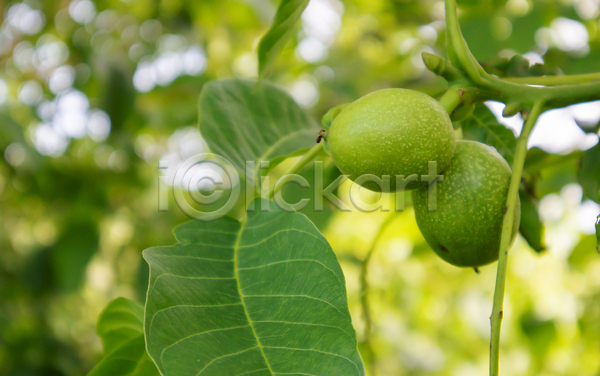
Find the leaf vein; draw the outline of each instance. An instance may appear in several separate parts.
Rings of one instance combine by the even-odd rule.
[[[356,369],[357,370],[357,374],[360,375],[360,371],[358,366],[352,360],[345,356],[339,354],[313,349],[305,349],[297,348],[283,347],[269,346],[265,346],[265,348],[266,348],[295,351],[300,351],[315,352],[337,357],[341,358],[351,363]]]
[[[250,348],[234,353],[232,353],[218,357],[214,359],[210,362],[203,368],[202,368],[196,376],[200,376],[211,364],[218,360],[228,357],[238,355],[243,353],[257,348],[257,346]]]

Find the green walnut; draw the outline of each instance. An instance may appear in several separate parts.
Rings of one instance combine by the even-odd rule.
[[[507,162],[494,148],[475,141],[457,141],[455,152],[450,164],[443,173],[443,181],[436,183],[436,202],[428,206],[428,190],[432,187],[423,187],[412,192],[415,213],[418,226],[427,242],[438,255],[450,264],[463,267],[476,267],[490,263],[498,259],[502,226],[511,174],[511,170]],[[520,202],[518,201],[514,216],[513,242],[517,233],[520,219]]]
[[[427,184],[421,181],[421,175],[428,175],[428,162],[437,162],[437,173],[448,166],[454,152],[456,141],[451,121],[445,109],[433,98],[423,93],[411,90],[394,88],[376,91],[360,98],[343,109],[333,120],[325,138],[329,152],[338,168],[353,181],[362,176],[373,175],[382,179],[389,175],[390,183],[390,191],[405,189],[413,189]],[[375,191],[380,191],[380,186],[370,181],[360,183],[361,178],[357,182],[366,188]],[[401,183],[396,184],[397,176],[402,177]]]

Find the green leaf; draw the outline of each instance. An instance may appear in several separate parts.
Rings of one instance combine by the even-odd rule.
[[[111,128],[113,134],[120,131],[124,124],[135,108],[135,91],[133,86],[132,75],[117,64],[111,64],[108,69],[106,80],[102,88],[101,98],[101,107],[109,116],[111,120]]]
[[[59,288],[65,292],[72,292],[80,287],[84,279],[88,264],[91,259],[98,250],[99,242],[99,236],[97,225],[89,215],[78,212],[71,217],[67,221],[60,237],[57,242],[53,247],[51,254],[51,260],[56,281]],[[83,209],[76,209],[79,211]]]
[[[521,217],[519,231],[532,249],[539,253],[545,250],[546,246],[544,240],[544,226],[539,216],[537,204],[532,196],[523,190],[519,191],[521,207]]]
[[[210,82],[204,86],[200,98],[200,132],[213,153],[220,155],[229,160],[241,175],[254,182],[261,172],[261,161],[269,161],[269,168],[273,168],[287,157],[301,153],[314,145],[319,129],[289,95],[281,89],[267,82],[257,85],[255,80],[224,79]],[[255,168],[246,174],[246,161],[255,162]]]
[[[555,154],[547,152],[538,147],[531,147],[527,153],[524,168],[531,174],[539,173],[542,170],[566,163],[569,164],[578,161],[583,154],[580,150],[576,150],[568,154]]]
[[[477,103],[473,115],[462,121],[460,125],[462,129],[464,139],[478,141],[487,144],[496,148],[497,150],[507,161],[511,166],[514,156],[514,151],[516,147],[516,139],[513,131],[507,128],[503,125],[499,123],[493,113],[483,103]]]
[[[99,317],[97,325],[97,332],[102,341],[105,353],[110,353],[133,338],[143,334],[143,306],[125,298],[117,298],[108,304]]]
[[[160,376],[158,370],[146,352],[143,329],[143,306],[124,298],[116,298],[106,307],[100,316],[97,326],[97,332],[103,343],[105,356],[87,376]]]
[[[584,198],[590,199],[600,203],[600,200],[598,196],[598,192],[600,189],[600,143],[584,152],[580,162],[579,169],[577,174],[578,180],[583,189]]]
[[[524,167],[530,187],[532,186],[536,197],[542,197],[550,193],[558,193],[567,184],[578,182],[577,176],[578,164],[583,152],[579,150],[574,151],[568,154],[555,154],[549,153],[537,147],[534,147],[528,150]]]
[[[258,46],[259,76],[262,78],[266,77],[270,71],[278,53],[285,44],[293,31],[295,26],[309,2],[309,0],[281,0],[271,27],[265,35],[261,39]]]
[[[237,375],[272,376],[277,374],[296,375],[365,375],[347,305],[344,277],[335,255],[327,241],[303,214],[279,212],[271,201],[270,211],[250,212],[245,223],[227,217],[213,222],[192,221],[176,227],[174,233],[179,243],[169,247],[156,247],[144,251],[144,257],[150,266],[150,276],[145,315],[145,330],[148,351],[164,376],[233,376]],[[257,207],[262,203],[258,198]]]

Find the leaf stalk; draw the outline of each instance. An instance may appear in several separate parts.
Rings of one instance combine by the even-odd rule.
[[[447,112],[450,116],[454,110],[462,103],[463,97],[461,90],[456,88],[451,88],[440,98],[439,102],[442,106]]]
[[[320,142],[307,151],[292,167],[285,172],[281,182],[278,184],[278,189],[274,188],[269,194],[269,199],[272,199],[277,192],[282,189],[285,184],[293,179],[293,175],[296,175],[301,172],[303,168],[307,166],[323,149],[324,142]]]

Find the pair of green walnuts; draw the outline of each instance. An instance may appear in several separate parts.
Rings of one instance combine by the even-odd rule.
[[[498,259],[502,225],[511,173],[510,166],[494,148],[475,141],[456,140],[451,120],[446,110],[433,98],[423,93],[411,90],[394,88],[376,91],[360,98],[346,107],[334,117],[330,127],[324,137],[329,152],[338,168],[354,181],[362,175],[390,176],[390,191],[405,189],[411,190],[417,224],[426,241],[439,256],[450,264],[463,267],[478,267],[492,262]],[[438,173],[443,176],[436,186],[437,203],[431,207],[427,204],[430,185],[420,177],[428,175],[429,162],[436,162]],[[408,177],[414,174],[419,178],[403,186],[396,186],[396,176]],[[518,230],[521,208],[517,206],[514,219],[513,240]],[[362,187],[377,191],[380,187],[371,182]]]

